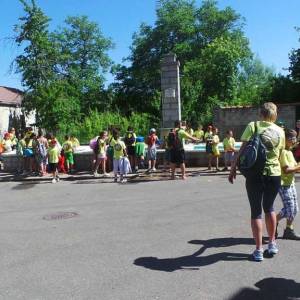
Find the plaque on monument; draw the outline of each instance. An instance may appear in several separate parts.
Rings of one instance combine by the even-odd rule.
[[[176,93],[175,89],[171,88],[167,88],[169,89],[165,89],[164,94],[166,98],[175,98],[176,94]]]

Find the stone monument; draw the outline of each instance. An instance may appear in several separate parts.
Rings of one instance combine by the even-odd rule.
[[[179,68],[180,64],[175,54],[169,53],[163,57],[161,64],[161,80],[162,102],[162,123],[161,136],[164,137],[169,130],[169,129],[174,127],[174,122],[177,120],[181,120],[181,112],[180,89],[180,85]]]

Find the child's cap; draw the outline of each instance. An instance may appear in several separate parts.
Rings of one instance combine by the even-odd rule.
[[[156,133],[156,129],[155,128],[151,128],[150,131],[150,133]]]
[[[51,145],[56,145],[56,143],[57,143],[55,139],[52,139],[50,142]]]
[[[9,134],[8,132],[4,134],[4,138],[10,138],[10,132]]]

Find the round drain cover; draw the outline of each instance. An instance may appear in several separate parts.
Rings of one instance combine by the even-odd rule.
[[[79,215],[78,213],[74,212],[57,212],[59,213],[48,214],[50,215],[46,215],[42,218],[45,220],[56,220],[67,219],[75,217]]]

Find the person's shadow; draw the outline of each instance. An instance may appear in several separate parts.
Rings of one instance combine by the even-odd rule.
[[[294,280],[282,278],[266,278],[254,284],[259,290],[251,288],[244,288],[234,295],[226,300],[254,300],[252,299],[259,300],[283,300],[300,299],[300,283],[295,282]]]
[[[206,256],[200,256],[206,249],[211,248],[215,248],[228,247],[237,245],[244,244],[248,245],[253,244],[253,239],[247,238],[234,238],[232,237],[228,238],[224,238],[205,240],[193,240],[188,243],[195,244],[199,244],[204,245],[194,253],[190,255],[173,258],[165,258],[161,259],[156,257],[143,257],[137,258],[133,263],[138,266],[142,266],[149,269],[168,272],[172,272],[178,270],[186,269],[187,270],[196,270],[204,266],[210,265],[216,263],[220,261],[235,261],[248,260],[250,259],[249,254],[239,253],[223,252],[210,255]]]

